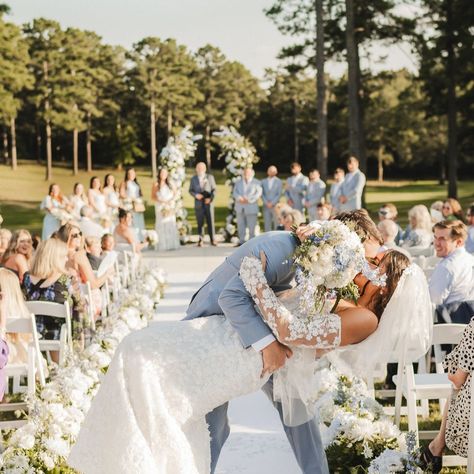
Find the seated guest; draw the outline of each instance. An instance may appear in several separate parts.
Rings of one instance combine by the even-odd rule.
[[[425,205],[416,205],[410,209],[408,214],[409,220],[409,228],[405,233],[403,242],[401,246],[404,248],[413,248],[422,249],[430,247],[433,237],[431,217],[429,212]]]
[[[9,243],[12,237],[12,232],[7,229],[2,228],[4,229],[0,229],[0,260],[1,262],[3,256],[9,245]]]
[[[6,378],[4,373],[4,369],[7,364],[9,355],[9,347],[6,340],[6,320],[7,316],[0,306],[0,400],[2,402],[6,387]],[[3,294],[3,289],[2,284],[0,279],[0,294]],[[1,272],[6,270],[0,269]]]
[[[303,214],[299,210],[295,209],[291,209],[290,211],[284,213],[283,224],[284,230],[289,231],[293,230],[296,227],[305,222],[305,220]]]
[[[377,226],[378,230],[379,230],[383,240],[383,246],[387,249],[393,249],[398,251],[402,253],[411,259],[410,254],[404,249],[400,247],[396,244],[395,240],[398,234],[399,228],[396,223],[392,220],[388,219],[384,219],[379,222]]]
[[[332,208],[330,204],[326,203],[320,203],[317,205],[316,212],[316,216],[317,220],[324,221],[330,220],[329,219],[331,215],[332,209]]]
[[[109,252],[114,250],[115,248],[115,240],[113,235],[109,233],[107,233],[102,236],[101,241],[101,246],[102,254],[103,256],[107,254]]]
[[[457,220],[464,221],[464,216],[461,205],[455,198],[449,198],[443,202],[442,210],[443,220]]]
[[[97,271],[99,267],[102,260],[101,255],[101,242],[99,238],[90,236],[85,238],[85,244],[86,254],[89,261],[93,270]]]
[[[474,254],[474,205],[471,205],[468,210],[467,213],[467,223],[468,225],[467,230],[468,234],[465,245],[466,251],[472,254]]]
[[[443,221],[434,225],[434,244],[436,255],[442,259],[435,268],[429,282],[429,289],[432,302],[436,305],[444,305],[456,302],[462,302],[474,299],[474,257],[466,252],[464,245],[467,235],[467,230],[465,225],[460,221]]]
[[[284,230],[284,226],[283,222],[285,217],[287,213],[291,211],[292,209],[289,205],[280,202],[276,204],[274,209],[277,226],[276,230]]]
[[[66,262],[68,251],[67,246],[62,242],[57,239],[51,238],[40,243],[37,251],[33,259],[31,271],[26,273],[23,283],[23,287],[25,296],[28,301],[47,301],[61,304],[68,300],[74,313],[78,309],[79,299],[73,296],[73,283],[66,269]],[[61,327],[64,322],[64,319],[48,316],[36,315],[36,321],[38,333],[43,339],[50,340],[58,340],[60,336]],[[51,354],[52,359],[56,362],[60,359],[57,351]]]
[[[442,466],[442,455],[445,447],[462,457],[467,457],[470,434],[471,386],[471,378],[474,371],[474,318],[465,328],[460,342],[456,347],[446,358],[444,362],[445,367],[448,371],[448,377],[453,386],[452,395],[443,415],[440,431],[425,449],[421,457],[423,473],[428,468],[432,469],[428,472],[437,473],[441,472]]]
[[[397,208],[394,204],[390,203],[386,203],[380,208],[378,212],[379,222],[386,220],[390,220],[396,223],[398,230],[397,235],[395,238],[395,242],[398,246],[398,244],[402,237],[403,233],[402,229],[396,222],[398,216],[398,212]]]
[[[29,317],[29,312],[24,302],[24,299],[18,279],[14,273],[4,268],[0,268],[0,321],[6,322],[7,319]],[[6,333],[6,337],[4,333],[1,338],[8,343],[8,348],[9,354],[8,359],[9,363],[28,363],[28,345],[31,339],[29,335],[16,334]],[[0,354],[1,352],[1,341],[0,343]],[[6,327],[0,325],[4,329]]]
[[[129,246],[130,250],[135,253],[139,253],[146,245],[146,243],[141,243],[137,241],[136,234],[132,226],[132,216],[131,212],[123,209],[119,209],[119,222],[114,230],[114,239],[117,245],[124,244]]]
[[[7,249],[3,255],[1,263],[4,267],[14,271],[17,275],[21,284],[24,275],[29,269],[30,262],[32,254],[32,241],[30,233],[27,230],[21,229],[14,232]]]
[[[431,214],[433,224],[434,224],[443,220],[443,212],[442,214],[443,206],[443,201],[438,200],[438,201],[433,202],[430,207],[430,216]]]
[[[100,225],[92,220],[93,210],[90,206],[83,206],[80,211],[81,218],[78,223],[80,229],[84,237],[94,236],[100,239],[105,232],[105,229]]]

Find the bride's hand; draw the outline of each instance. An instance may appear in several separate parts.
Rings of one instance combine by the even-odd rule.
[[[314,234],[317,230],[316,228],[310,225],[300,225],[296,230],[296,234],[300,241],[303,242],[309,237]]]

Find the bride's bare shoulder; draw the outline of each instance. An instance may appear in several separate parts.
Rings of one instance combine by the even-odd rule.
[[[338,312],[341,319],[341,345],[346,345],[358,343],[365,339],[377,329],[378,324],[378,320],[375,314],[366,308],[354,306],[343,309],[345,310]]]

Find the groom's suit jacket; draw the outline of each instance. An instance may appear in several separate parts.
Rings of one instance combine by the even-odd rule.
[[[249,347],[272,333],[268,326],[263,321],[256,309],[254,301],[245,288],[239,276],[239,271],[242,259],[246,256],[252,255],[260,258],[260,251],[264,252],[266,256],[266,265],[265,276],[271,288],[276,292],[290,288],[294,275],[292,256],[297,244],[296,238],[290,232],[278,231],[272,231],[258,236],[248,241],[236,250],[218,267],[211,274],[200,289],[195,293],[187,310],[185,319],[191,319],[218,314],[224,314],[238,333],[244,347]]]

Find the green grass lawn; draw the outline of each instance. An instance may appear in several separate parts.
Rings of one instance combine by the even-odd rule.
[[[3,227],[14,229],[24,227],[35,233],[41,233],[43,215],[39,210],[39,204],[47,192],[49,183],[44,181],[44,168],[36,164],[21,164],[15,173],[8,167],[0,164],[0,212],[4,220]],[[378,207],[387,202],[392,202],[399,208],[399,221],[402,226],[407,223],[407,211],[415,204],[429,204],[433,201],[446,198],[446,187],[438,185],[435,181],[392,181],[381,184],[376,182],[369,182],[366,191],[367,207],[375,219]],[[87,189],[90,177],[96,175],[102,178],[109,172],[115,174],[117,182],[122,179],[123,173],[116,170],[104,169],[92,173],[80,172],[78,176],[72,176],[71,170],[64,168],[54,168],[54,182],[58,183],[65,194],[69,196],[76,181],[82,182]],[[227,213],[227,203],[230,189],[225,185],[225,178],[221,171],[216,171],[217,191],[215,203],[215,213],[216,229],[223,227]],[[145,216],[148,229],[154,225],[154,210],[150,197],[152,181],[148,171],[138,169],[138,178],[148,205]],[[474,201],[474,181],[464,181],[459,183],[459,196],[464,208]],[[188,180],[185,184],[184,201],[185,206],[188,210],[190,223],[196,229],[192,197],[186,192],[193,169],[187,169]],[[264,177],[260,172],[258,177]]]

